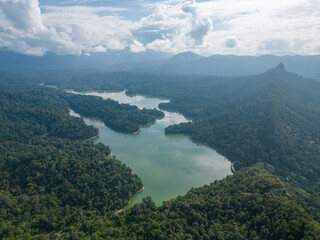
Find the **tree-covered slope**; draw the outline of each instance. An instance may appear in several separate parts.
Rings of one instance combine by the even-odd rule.
[[[211,146],[218,149],[233,161],[237,161],[238,167],[250,165],[258,161],[262,161],[270,163],[274,166],[278,174],[286,177],[293,182],[297,182],[311,191],[320,192],[320,127],[319,123],[320,117],[320,84],[316,81],[305,79],[297,75],[286,72],[281,65],[261,75],[246,78],[236,79],[222,83],[217,88],[211,88],[201,99],[194,96],[187,101],[180,98],[175,99],[170,103],[161,105],[162,107],[176,109],[194,118],[194,122],[171,126],[166,129],[167,134],[183,133],[191,135],[194,140],[206,143]],[[195,108],[194,102],[199,102]]]
[[[108,147],[101,144],[94,145],[89,143],[80,142],[74,140],[83,140],[98,134],[98,130],[85,124],[82,118],[69,117],[69,104],[61,97],[65,94],[57,90],[40,87],[17,80],[16,75],[9,74],[4,77],[11,84],[3,84],[0,93],[0,239],[45,239],[52,238],[52,234],[57,237],[64,228],[71,230],[75,224],[82,220],[84,216],[105,216],[126,206],[133,195],[142,188],[142,183],[138,176],[132,173],[132,170],[115,158],[110,156],[111,151]],[[0,84],[4,78],[0,76]]]
[[[68,104],[57,96],[54,92],[49,89],[43,89],[37,88],[32,90],[22,91],[0,91],[0,139],[4,141],[7,140],[24,141],[36,136],[54,136],[63,138],[78,139],[83,139],[92,137],[98,135],[98,129],[86,125],[82,119],[73,117],[69,115],[69,108]]]
[[[110,149],[102,144],[95,145],[54,138],[39,138],[28,143],[8,142],[0,142],[0,239],[13,238],[27,239],[42,233],[58,232],[81,220],[83,215],[93,212],[95,216],[99,215],[104,216],[108,213],[113,212],[124,207],[135,193],[143,187],[141,181],[129,168],[113,157],[109,157]]]
[[[100,239],[224,239],[228,240],[251,239],[320,239],[320,226],[318,222],[314,221],[294,199],[295,194],[289,185],[284,183],[265,169],[272,167],[259,164],[252,167],[242,169],[234,175],[202,187],[191,190],[184,196],[165,202],[163,206],[157,208],[149,197],[145,199],[142,204],[137,204],[127,212],[116,215],[108,220],[100,218],[88,225],[82,234]],[[83,223],[78,225],[79,230],[84,228]]]
[[[175,125],[166,129],[167,133],[184,133],[219,150],[236,163],[239,170],[233,175],[200,188],[190,190],[188,194],[166,202],[157,208],[149,197],[125,213],[116,211],[127,204],[132,195],[142,187],[141,181],[129,168],[110,156],[110,149],[104,146],[77,142],[69,139],[79,139],[78,133],[67,135],[58,127],[50,133],[50,125],[55,121],[55,126],[77,124],[84,126],[82,121],[78,123],[68,116],[68,97],[78,99],[78,95],[68,95],[56,90],[30,86],[29,90],[12,90],[15,83],[9,89],[1,91],[0,162],[0,238],[5,239],[191,239],[320,239],[319,213],[320,205],[317,196],[319,184],[319,125],[319,83],[286,72],[281,65],[263,74],[239,78],[203,78],[172,76],[165,78],[158,75],[153,78],[134,75],[120,83],[132,93],[141,93],[169,97],[172,102],[161,107],[180,111],[194,120],[190,123]],[[86,98],[74,100],[76,105],[86,101],[92,104],[104,100],[92,97],[92,103]],[[281,180],[296,184],[315,194],[311,195]],[[255,164],[260,161],[272,164]],[[92,129],[84,127],[84,133]],[[281,179],[270,173],[275,172]]]

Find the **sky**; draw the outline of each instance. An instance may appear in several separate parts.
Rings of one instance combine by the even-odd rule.
[[[95,53],[107,53],[114,50],[122,50],[134,52],[156,51],[174,54],[187,51],[191,51],[204,56],[217,54],[254,55],[272,54],[277,55],[311,55],[320,54],[320,0],[215,0],[211,1],[201,0],[167,0],[161,1],[149,0],[0,0],[0,47],[24,54],[42,56],[49,52],[64,55],[68,54],[77,55],[89,55]]]

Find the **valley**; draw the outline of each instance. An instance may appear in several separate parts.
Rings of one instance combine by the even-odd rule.
[[[94,143],[103,143],[110,146],[112,153],[133,170],[141,179],[145,188],[142,192],[133,197],[130,203],[126,209],[130,208],[136,203],[142,202],[142,199],[148,196],[151,196],[156,205],[161,206],[162,202],[185,194],[192,188],[204,185],[231,174],[229,161],[212,149],[206,146],[194,143],[186,136],[181,135],[171,136],[166,136],[164,130],[167,126],[184,122],[189,122],[182,115],[177,113],[164,111],[165,117],[148,126],[142,127],[139,134],[133,135],[121,133],[108,128],[104,123],[97,119],[84,118],[85,123],[98,129],[100,134],[99,137],[93,140]],[[86,92],[84,95],[99,96],[105,99],[110,98],[119,102],[138,106],[141,109],[146,108],[151,109],[158,108],[158,104],[169,101],[164,99],[159,99],[141,96],[127,96],[124,91],[119,93],[95,92]],[[77,91],[72,93],[80,94]]]
[[[261,74],[238,78],[161,75],[138,75],[130,73],[114,73],[86,75],[76,81],[72,78],[39,79],[34,77],[8,73],[0,74],[1,125],[0,158],[2,216],[0,234],[5,239],[12,237],[19,239],[39,238],[74,239],[90,238],[103,239],[182,239],[186,238],[209,239],[318,239],[320,232],[319,219],[318,160],[319,140],[317,120],[320,112],[317,104],[319,97],[319,83],[287,72],[282,64]],[[70,89],[76,82],[77,90],[64,92],[58,89]],[[231,174],[230,163],[235,162],[235,173]],[[57,85],[54,89],[44,85]]]

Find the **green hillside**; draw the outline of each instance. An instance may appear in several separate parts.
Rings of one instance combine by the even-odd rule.
[[[249,166],[259,161],[267,162],[275,166],[276,173],[287,178],[293,183],[298,183],[313,192],[319,193],[320,179],[320,128],[319,124],[320,116],[320,83],[286,72],[280,64],[278,67],[260,75],[226,81],[206,90],[200,88],[195,91],[194,96],[187,96],[186,99],[174,98],[170,104],[161,104],[161,107],[178,110],[186,114],[194,119],[193,123],[187,123],[168,127],[165,133],[170,134],[184,133],[192,136],[193,140],[203,142],[220,151],[233,161],[237,161],[236,167]],[[199,98],[201,93],[203,97]]]
[[[132,209],[125,213],[120,213],[113,215],[108,219],[100,217],[91,222],[89,218],[77,225],[78,234],[89,239],[219,239],[223,240],[258,239],[320,239],[320,226],[318,222],[314,221],[294,199],[296,194],[289,185],[284,183],[265,169],[273,170],[270,166],[259,164],[241,170],[234,175],[199,188],[190,190],[186,195],[166,202],[162,206],[157,208],[149,197],[144,199],[142,204],[136,204]],[[66,236],[72,236],[74,229],[67,231]]]
[[[176,110],[191,118],[193,122],[170,126],[166,130],[167,134],[188,134],[195,141],[202,142],[218,150],[231,160],[236,162],[236,174],[197,189],[192,189],[185,195],[169,201],[157,208],[150,197],[128,211],[118,212],[142,186],[141,180],[126,166],[110,155],[111,149],[101,144],[96,145],[77,141],[96,135],[97,129],[85,125],[82,119],[69,116],[69,106],[78,107],[83,114],[97,114],[93,106],[97,103],[115,107],[114,113],[121,119],[132,117],[131,107],[114,102],[108,103],[99,98],[68,95],[58,90],[34,86],[38,79],[25,83],[22,77],[6,73],[1,75],[0,112],[0,238],[5,239],[292,239],[320,239],[319,162],[319,147],[320,83],[286,72],[280,65],[262,74],[239,78],[192,77],[124,74],[117,83],[130,92],[171,98],[171,103],[161,104],[162,108]],[[150,114],[154,117],[160,117],[156,111],[149,113],[134,109],[137,114]],[[122,73],[116,73],[107,84],[112,84]],[[91,89],[92,85],[88,84],[82,87]],[[102,76],[100,82],[104,84]]]

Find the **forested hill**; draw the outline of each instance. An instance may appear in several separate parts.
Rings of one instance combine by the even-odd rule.
[[[156,207],[150,198],[144,199],[142,204],[137,204],[127,212],[112,216],[108,219],[99,217],[91,222],[89,217],[75,227],[84,236],[94,239],[205,239],[230,240],[259,239],[263,240],[294,239],[320,239],[320,224],[312,219],[308,213],[301,207],[295,199],[304,199],[304,193],[295,189],[284,183],[268,171],[272,171],[272,167],[259,164],[252,167],[241,170],[234,175],[202,187],[190,190],[186,195],[166,202],[160,207]],[[64,236],[69,236],[73,233],[68,229]]]
[[[57,96],[53,90],[47,89],[36,88],[32,90],[20,91],[0,91],[0,140],[5,141],[27,141],[37,136],[54,136],[62,138],[78,139],[85,139],[98,135],[98,131],[99,130],[85,124],[82,118],[77,118],[69,116],[69,108],[68,104]]]
[[[172,76],[167,78],[124,74],[121,81],[113,83],[121,73],[113,74],[114,79],[104,82],[102,76],[97,83],[127,88],[132,92],[170,97],[172,101],[162,107],[178,110],[193,118],[193,122],[168,128],[168,132],[189,134],[196,140],[205,142],[225,153],[230,159],[238,161],[238,167],[253,164],[258,160],[267,161],[274,165],[260,164],[238,170],[234,175],[200,188],[193,189],[185,196],[174,199],[157,208],[150,198],[143,199],[143,203],[135,205],[130,211],[122,213],[118,212],[142,186],[140,179],[126,166],[110,155],[110,149],[102,144],[97,145],[75,141],[96,134],[96,129],[84,125],[83,120],[68,116],[68,96],[57,90],[34,86],[38,79],[33,79],[32,84],[13,74],[0,74],[0,137],[0,239],[222,239],[275,239],[320,239],[319,213],[320,205],[316,194],[311,195],[300,189],[288,184],[271,174],[274,170],[291,182],[298,181],[300,185],[317,191],[317,164],[318,134],[310,131],[317,131],[318,127],[314,122],[318,119],[319,111],[314,102],[318,101],[318,83],[285,72],[282,65],[261,75],[235,79],[225,78],[188,78]],[[299,164],[282,167],[286,158]],[[303,172],[305,166],[310,173],[310,180]],[[90,88],[92,84],[83,82],[82,87]],[[81,104],[86,98],[73,102]],[[90,98],[94,103],[102,99]],[[65,84],[74,84],[66,80]],[[82,131],[73,131],[74,127]]]
[[[289,73],[284,70],[283,65],[279,66],[260,75],[237,79],[233,79],[217,84],[214,88],[194,90],[194,96],[173,99],[170,104],[162,104],[161,107],[178,110],[193,118],[194,122],[166,128],[166,133],[185,133],[192,136],[195,141],[204,142],[225,154],[233,161],[237,161],[238,168],[251,165],[258,161],[268,162],[275,166],[278,174],[287,178],[292,182],[297,182],[311,191],[319,193],[320,179],[320,128],[319,124],[320,116],[320,83],[312,80],[305,79],[297,75]],[[200,98],[200,94],[205,97]]]
[[[106,89],[120,90],[127,89],[127,93],[150,95],[172,99],[170,103],[160,105],[161,108],[178,111],[188,117],[193,119],[193,123],[185,123],[167,128],[166,133],[170,134],[183,133],[191,136],[194,141],[203,142],[218,150],[232,161],[237,161],[236,168],[251,165],[259,161],[268,162],[276,167],[276,172],[291,182],[304,187],[311,193],[319,194],[320,165],[319,152],[320,144],[319,105],[320,83],[286,71],[284,65],[280,65],[261,74],[242,77],[208,77],[172,75],[123,73],[91,74],[69,79],[63,78],[49,79],[48,83],[57,85],[63,88],[69,88],[73,86],[79,90]]]
[[[101,144],[96,145],[77,141],[86,139],[98,135],[98,129],[86,125],[83,119],[69,116],[69,104],[60,96],[64,94],[56,90],[37,86],[27,81],[28,77],[24,78],[20,75],[5,73],[0,75],[0,215],[0,239],[48,239],[50,232],[58,232],[66,228],[71,229],[85,215],[104,216],[124,207],[135,193],[142,188],[141,180],[126,166],[114,157],[110,157],[111,149]]]
[[[74,230],[75,226],[81,222],[85,224],[84,218],[90,216],[91,222],[99,216],[106,216],[124,207],[135,193],[142,188],[141,180],[126,166],[116,159],[109,156],[110,149],[102,144],[95,145],[56,138],[42,138],[38,137],[26,143],[11,141],[0,142],[0,239],[48,239],[51,232],[50,239],[56,239],[55,233],[59,235],[66,231],[74,232],[73,237],[66,237],[62,239],[79,239],[78,230]]]

